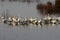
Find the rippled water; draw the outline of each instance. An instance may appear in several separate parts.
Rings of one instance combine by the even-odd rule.
[[[60,40],[60,25],[58,24],[54,26],[52,25],[44,25],[40,26],[32,25],[25,26],[21,25],[17,26],[10,26],[7,24],[2,24],[0,21],[0,40]],[[43,17],[43,15],[39,14],[36,9],[36,7],[37,3],[31,3],[29,4],[25,3],[11,2],[2,2],[4,3],[0,2],[0,17],[5,10],[6,12],[6,8],[8,10],[8,14],[11,16],[19,16],[20,17],[21,16],[23,18],[28,17],[28,19],[31,15],[33,18],[37,17],[35,18],[39,18],[38,19]]]

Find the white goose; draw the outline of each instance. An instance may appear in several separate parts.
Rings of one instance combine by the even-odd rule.
[[[0,17],[2,18],[2,23],[7,23],[7,18],[6,20],[5,16]]]
[[[49,15],[49,13],[46,17],[45,15],[45,18],[43,18],[45,24],[49,24],[52,19]]]
[[[16,25],[20,24],[21,18],[15,17],[15,15],[12,19],[13,21],[13,25],[15,22]]]
[[[42,20],[38,20],[38,24],[42,24]]]
[[[56,20],[52,20],[51,22],[52,24],[56,24],[58,22]]]
[[[30,17],[29,21],[32,22],[34,21],[32,17]]]
[[[54,16],[51,21],[52,24],[56,24],[58,19]]]
[[[57,21],[60,21],[60,17],[56,18],[59,20]]]
[[[12,18],[13,22],[17,22],[17,17],[13,16],[15,17]]]
[[[36,20],[32,23],[34,24],[38,24],[38,20]]]
[[[13,20],[12,24],[14,25],[18,25],[18,22],[17,17],[14,16],[12,19]]]
[[[32,16],[29,20],[30,23],[36,23],[37,22],[37,18],[34,18],[33,20]]]
[[[51,20],[52,19],[49,15],[48,13],[47,17],[46,15],[44,19],[43,17],[43,20]]]
[[[12,22],[12,17],[9,17],[8,20],[10,22]]]

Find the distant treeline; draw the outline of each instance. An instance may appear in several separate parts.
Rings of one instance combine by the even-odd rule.
[[[40,2],[40,0],[7,0],[8,1],[12,2],[13,1],[25,2]],[[0,0],[4,2],[5,1],[7,1],[5,0]]]

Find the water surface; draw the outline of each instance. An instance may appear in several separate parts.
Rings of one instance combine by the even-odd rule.
[[[0,40],[60,40],[60,25],[58,24],[54,26],[50,25],[44,25],[40,26],[32,25],[25,26],[21,25],[17,26],[10,26],[7,24],[2,24],[0,21]],[[8,14],[11,16],[19,16],[20,17],[21,16],[23,18],[28,17],[28,19],[31,15],[34,19],[35,17],[39,19],[43,17],[43,15],[39,14],[36,9],[36,7],[37,3],[33,3],[27,4],[28,3],[23,3],[19,2],[21,3],[17,2],[2,2],[4,3],[0,2],[0,17],[3,12],[4,14],[4,10],[5,12],[7,8],[8,12]]]

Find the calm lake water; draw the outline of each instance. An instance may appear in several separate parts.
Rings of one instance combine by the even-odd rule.
[[[43,25],[41,26],[39,25],[40,26],[32,25],[25,26],[21,25],[17,26],[13,27],[15,26],[10,26],[7,24],[2,24],[0,21],[0,40],[60,40],[60,25],[58,25],[58,24],[54,26],[52,25]],[[21,16],[23,18],[28,17],[28,19],[31,15],[33,18],[38,18],[39,19],[43,17],[43,15],[39,14],[36,9],[36,7],[37,3],[29,3],[31,4],[25,3],[23,3],[19,2],[21,3],[17,2],[0,2],[0,17],[5,10],[6,12],[6,8],[8,10],[8,14],[11,16],[19,16],[20,17]]]

